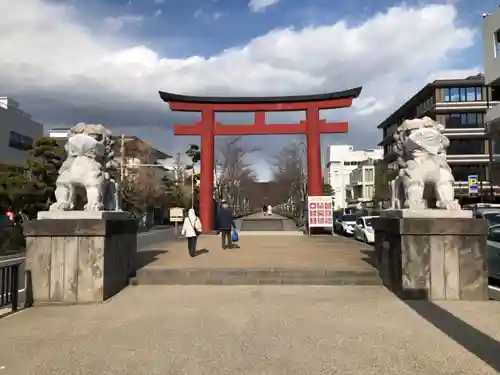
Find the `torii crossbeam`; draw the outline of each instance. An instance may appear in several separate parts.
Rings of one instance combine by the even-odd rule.
[[[204,232],[212,232],[214,207],[213,202],[214,174],[214,137],[218,135],[232,135],[237,136],[246,135],[283,134],[306,134],[307,140],[308,194],[314,196],[322,195],[322,179],[320,135],[324,133],[346,133],[348,129],[348,122],[327,122],[319,118],[319,111],[325,109],[347,108],[351,106],[353,99],[357,98],[361,92],[362,88],[358,87],[348,90],[316,95],[272,97],[201,97],[181,95],[159,91],[160,96],[169,106],[172,111],[201,112],[201,120],[193,125],[174,125],[174,135],[201,135],[201,167],[200,190],[200,216],[203,226]],[[277,111],[306,111],[306,119],[300,123],[282,124],[266,124],[266,112]],[[246,125],[221,124],[215,121],[215,112],[255,112],[254,124]]]

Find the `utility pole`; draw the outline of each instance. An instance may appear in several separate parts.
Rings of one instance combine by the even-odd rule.
[[[125,178],[125,174],[126,170],[125,171],[126,165],[125,146],[125,135],[123,134],[121,135],[120,146],[120,182],[122,185]]]
[[[194,168],[194,164],[192,165],[191,176],[191,208],[195,209],[194,208],[194,174],[195,170]]]

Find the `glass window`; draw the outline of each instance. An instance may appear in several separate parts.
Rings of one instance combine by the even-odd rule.
[[[464,87],[460,88],[444,88],[444,102],[454,102],[479,101],[483,100],[482,97],[482,87]]]
[[[447,155],[456,155],[477,154],[484,154],[485,146],[485,141],[476,139],[450,139],[450,145],[447,150]]]
[[[467,89],[466,87],[466,101],[475,101],[476,99],[476,88],[472,87],[468,87]]]
[[[475,88],[476,94],[476,101],[480,101],[484,100],[482,98],[482,87],[477,87]]]
[[[373,181],[374,179],[374,170],[370,168],[369,169],[365,169],[365,181]]]
[[[460,96],[460,101],[465,101],[469,100],[467,98],[467,88],[460,88],[459,91],[460,93],[459,98]],[[473,100],[475,100],[474,98]]]
[[[486,167],[483,165],[455,165],[451,167],[452,173],[456,181],[468,181],[468,176],[473,175],[477,175],[480,181],[484,181],[486,174]]]
[[[451,100],[451,93],[449,88],[445,88],[444,91],[444,101],[446,102],[450,102]]]
[[[494,34],[494,54],[495,58],[500,57],[500,30],[497,30]]]
[[[467,126],[468,127],[472,128],[477,127],[481,127],[483,126],[480,116],[482,114],[478,113],[467,113],[466,116],[466,120],[465,122]]]
[[[10,131],[9,136],[9,147],[24,151],[29,150],[33,147],[34,142],[32,138],[27,136],[22,135],[16,132]]]
[[[496,138],[492,140],[493,158],[494,161],[500,161],[500,139]]]
[[[479,128],[484,127],[484,113],[479,113],[472,112],[470,113],[454,113],[445,115],[445,124],[446,128],[451,128],[449,129],[458,128]]]
[[[460,97],[460,92],[459,88],[450,88],[450,101],[454,102],[459,101]]]

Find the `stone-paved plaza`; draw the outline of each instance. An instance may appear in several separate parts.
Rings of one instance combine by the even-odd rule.
[[[360,286],[138,286],[129,288],[103,304],[60,307],[42,307],[29,309],[0,320],[0,374],[19,375],[83,374],[87,375],[242,374],[382,374],[386,375],[497,374],[500,369],[500,332],[497,325],[500,320],[500,304],[493,302],[450,302],[435,304],[424,302],[404,303],[382,287]]]
[[[95,375],[216,374],[413,374],[497,374],[500,370],[500,330],[500,303],[493,301],[473,302],[457,301],[433,302],[400,300],[381,285],[137,285],[129,287],[102,304],[33,307],[0,319],[0,374],[24,375],[75,374]],[[286,223],[290,230],[277,233],[241,232],[238,250],[222,251],[218,236],[201,236],[198,248],[210,250],[195,258],[188,257],[185,241],[175,241],[171,230],[139,236],[139,247],[143,270],[245,270],[266,267],[301,271],[323,269],[344,274],[375,271],[370,246],[339,236],[306,236],[293,233],[290,223]],[[297,284],[304,282],[304,277],[298,277]]]

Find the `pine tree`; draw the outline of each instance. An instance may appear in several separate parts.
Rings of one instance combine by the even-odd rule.
[[[31,202],[26,202],[30,206],[28,210],[32,213],[42,210],[48,210],[49,206],[55,201],[54,194],[59,169],[64,161],[66,156],[65,150],[58,144],[56,140],[50,137],[42,137],[36,141],[34,146],[30,153],[31,157],[26,161],[26,169],[28,172],[29,180],[24,189],[24,193],[31,197]]]

